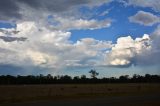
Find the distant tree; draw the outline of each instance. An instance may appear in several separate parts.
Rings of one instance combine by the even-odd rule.
[[[134,74],[132,78],[133,79],[138,79],[136,78],[140,77],[140,75]]]
[[[60,79],[62,82],[66,83],[72,81],[72,77],[67,75],[63,75],[65,76],[61,76]]]
[[[84,83],[86,83],[88,80],[86,76],[87,75],[81,75],[81,77],[80,81]]]
[[[129,75],[123,75],[119,77],[120,82],[128,82],[129,78]]]
[[[88,72],[90,73],[92,78],[96,79],[99,74],[98,71],[97,73],[95,69],[92,69]]]
[[[85,79],[84,80],[86,79],[86,75],[81,75],[81,79]]]
[[[79,76],[76,76],[72,78],[75,80],[79,80],[80,79]]]
[[[54,77],[50,74],[48,74],[47,77],[47,79],[52,79]]]
[[[131,82],[136,83],[160,83],[160,75],[153,75],[147,74],[144,76],[139,75],[135,74],[131,77],[128,76],[130,75],[123,75],[118,78],[114,77],[106,78],[107,77],[102,78],[98,78],[96,77],[100,74],[98,73],[97,73],[95,69],[93,69],[89,71],[91,78],[87,78],[85,75],[72,77],[67,75],[61,76],[54,76],[54,78],[51,74],[45,75],[43,75],[41,74],[37,76],[31,75],[24,76],[16,75],[18,76],[4,75],[0,75],[0,85],[19,84],[63,84],[74,83],[78,84],[85,83],[130,83]]]

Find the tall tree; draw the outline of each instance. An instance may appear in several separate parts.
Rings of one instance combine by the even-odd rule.
[[[92,75],[90,76],[95,79],[95,77],[96,79],[99,74],[98,71],[97,73],[95,69],[92,69],[88,72]]]

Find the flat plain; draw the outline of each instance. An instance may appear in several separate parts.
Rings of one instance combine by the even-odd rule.
[[[5,106],[16,104],[16,105],[20,103],[21,106],[23,106],[22,104],[26,105],[28,103],[32,103],[29,105],[36,105],[35,103],[40,106],[44,103],[54,105],[54,103],[63,103],[65,104],[69,103],[82,104],[85,106],[84,104],[87,103],[91,103],[92,105],[90,106],[94,106],[95,103],[104,103],[104,106],[108,103],[118,103],[120,106],[119,102],[120,103],[124,105],[128,103],[130,106],[133,102],[139,104],[139,105],[152,106],[153,104],[158,106],[159,104],[160,106],[160,84],[158,83],[125,83],[123,84],[64,84],[44,85],[1,85],[0,88],[0,105]],[[87,104],[85,105],[89,106],[91,105]],[[51,105],[47,105],[45,106],[49,106]],[[122,103],[125,102],[127,103]],[[58,105],[61,106],[60,104]]]

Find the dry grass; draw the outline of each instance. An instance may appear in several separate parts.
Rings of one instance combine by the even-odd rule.
[[[31,101],[44,100],[50,100],[68,98],[78,98],[103,96],[116,96],[135,95],[141,95],[159,93],[160,95],[160,84],[78,84],[62,84],[60,85],[14,85],[4,86],[0,86],[0,103],[15,102]]]

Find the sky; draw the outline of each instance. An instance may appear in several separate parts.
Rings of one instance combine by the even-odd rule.
[[[99,73],[99,77],[117,77],[121,75],[129,75],[138,74],[142,75],[149,74],[160,74],[160,44],[159,46],[160,38],[160,0],[0,0],[0,75],[36,75],[43,74],[80,76],[84,74],[89,76],[89,70],[94,69]]]

